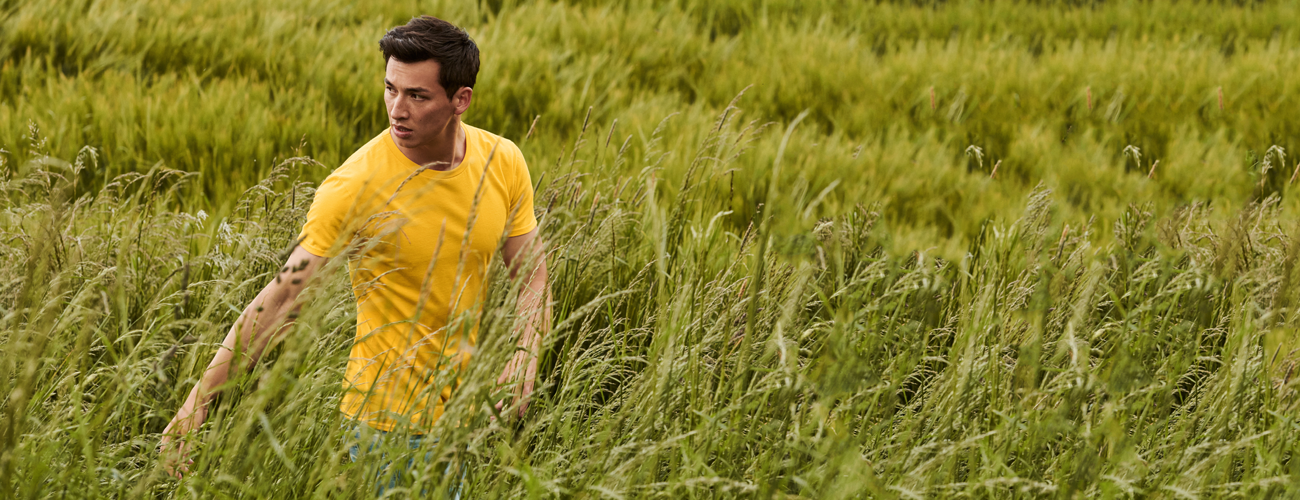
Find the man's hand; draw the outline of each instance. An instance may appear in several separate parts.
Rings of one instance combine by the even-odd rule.
[[[274,337],[292,322],[289,313],[297,308],[297,298],[309,279],[328,259],[316,256],[299,246],[292,252],[287,262],[276,276],[245,309],[233,326],[198,383],[192,388],[187,399],[163,432],[159,449],[166,471],[179,479],[188,470],[190,446],[186,441],[190,432],[199,428],[206,419],[210,402],[219,392],[221,387],[236,370],[256,362]]]
[[[199,405],[196,409],[197,391],[197,384],[186,402],[178,411],[176,416],[172,419],[164,430],[159,449],[163,461],[163,465],[167,473],[179,479],[187,472],[193,461],[189,456],[187,437],[190,432],[199,428],[206,419],[207,413],[207,405]]]
[[[516,386],[512,389],[519,416],[524,416],[529,403],[528,398],[533,392],[538,364],[538,357],[532,353],[518,350],[508,363],[502,374],[498,377],[497,384],[503,386],[517,381]],[[498,413],[505,407],[505,399],[495,404]],[[520,367],[524,367],[526,363],[526,368],[522,374],[522,380],[520,380]]]
[[[512,281],[519,279],[522,285],[517,304],[517,312],[521,320],[518,348],[497,380],[498,385],[515,384],[513,391],[519,417],[524,415],[528,405],[528,399],[534,388],[542,337],[551,330],[551,307],[549,301],[549,287],[544,247],[538,237],[539,232],[535,229],[527,234],[508,238],[503,248],[504,263],[509,267]],[[505,406],[505,400],[496,403],[498,414]]]

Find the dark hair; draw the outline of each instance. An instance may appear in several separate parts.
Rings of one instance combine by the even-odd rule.
[[[405,25],[393,28],[382,37],[379,44],[385,59],[394,58],[403,63],[415,63],[433,59],[439,64],[439,83],[445,90],[449,99],[462,87],[473,88],[479,67],[479,54],[477,46],[464,30],[446,21],[425,15],[413,18]]]

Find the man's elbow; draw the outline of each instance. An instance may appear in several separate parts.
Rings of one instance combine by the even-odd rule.
[[[535,261],[522,263],[511,268],[511,279],[517,279],[524,286],[531,288],[535,288],[540,285],[544,285],[547,280],[547,267],[544,259],[540,258]]]
[[[271,306],[271,310],[276,312],[277,319],[284,320],[292,320],[296,315],[291,313],[297,301],[299,293],[290,287],[284,287],[276,294]]]
[[[288,262],[281,268],[279,272],[267,286],[263,303],[260,307],[259,312],[271,312],[276,320],[286,319],[292,321],[298,306],[299,297],[306,286],[307,282],[324,263],[325,259],[311,254],[301,247],[296,247]]]
[[[546,286],[548,279],[548,272],[547,265],[543,257],[536,265],[532,277],[532,281],[539,284],[542,286]]]
[[[281,274],[268,286],[262,300],[257,306],[257,312],[259,316],[270,316],[279,320],[293,309],[302,290],[302,286],[291,283]]]

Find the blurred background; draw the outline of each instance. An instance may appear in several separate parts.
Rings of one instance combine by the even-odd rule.
[[[30,158],[29,137],[35,129],[55,157],[70,158],[84,145],[98,149],[103,167],[83,174],[88,185],[158,165],[202,174],[181,201],[223,214],[235,203],[230,195],[259,181],[281,159],[306,154],[323,166],[301,172],[301,179],[317,181],[385,126],[378,39],[387,29],[425,12],[464,26],[482,48],[482,70],[467,121],[522,144],[536,179],[569,152],[585,125],[590,143],[612,138],[636,158],[652,149],[651,134],[664,119],[661,141],[668,148],[690,148],[734,97],[745,121],[772,122],[737,168],[730,223],[741,230],[762,200],[781,129],[806,109],[810,113],[789,141],[789,161],[777,183],[805,182],[814,194],[838,181],[817,210],[819,216],[840,213],[855,203],[879,203],[896,251],[929,249],[958,259],[986,220],[1008,220],[1017,214],[1027,193],[1041,183],[1062,195],[1061,217],[1081,224],[1093,215],[1109,225],[1129,202],[1152,201],[1161,212],[1198,200],[1233,207],[1289,189],[1298,158],[1266,155],[1271,146],[1294,152],[1300,126],[1284,112],[1295,106],[1298,32],[1283,21],[1297,18],[1297,7],[1286,2],[1192,7],[1168,2],[1081,3],[1076,6],[1004,2],[621,2],[295,2],[263,1],[146,2],[73,0],[64,2],[5,2],[0,44],[0,141],[12,166]],[[677,179],[681,169],[667,168],[660,176]]]

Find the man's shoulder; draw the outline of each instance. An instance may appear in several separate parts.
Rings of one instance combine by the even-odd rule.
[[[490,154],[495,158],[506,159],[514,161],[523,159],[522,151],[514,142],[497,134],[473,126],[462,122],[466,130],[467,142],[473,142],[477,147],[481,147],[486,155]]]
[[[324,179],[317,188],[316,200],[328,202],[346,203],[362,195],[362,191],[370,192],[381,188],[386,185],[385,179],[381,173],[389,170],[383,168],[383,164],[392,160],[383,141],[391,140],[386,130],[358,149]]]
[[[386,129],[378,135],[359,148],[335,169],[331,176],[350,176],[360,172],[371,170],[368,167],[377,162],[388,161],[388,156],[384,141],[390,140],[389,131]]]

